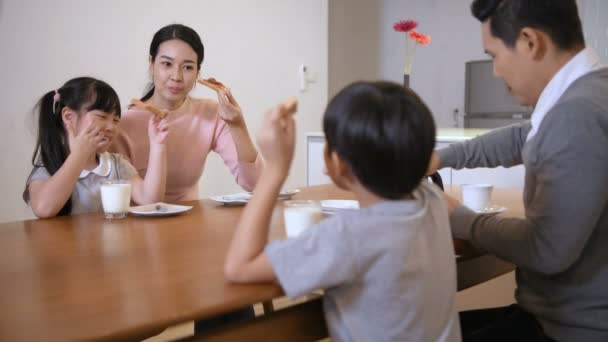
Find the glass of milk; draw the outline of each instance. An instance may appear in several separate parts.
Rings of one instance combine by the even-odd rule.
[[[125,218],[129,210],[132,186],[129,181],[119,180],[114,180],[110,181],[103,181],[100,187],[102,204],[105,216],[108,219],[118,219]]]
[[[310,200],[292,200],[290,201],[285,201],[284,206],[284,210],[285,230],[288,238],[295,237],[302,233],[305,230],[323,219],[322,210],[319,202]]]

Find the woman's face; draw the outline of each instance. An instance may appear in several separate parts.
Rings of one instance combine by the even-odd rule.
[[[173,109],[179,106],[185,99],[188,94],[192,89],[198,76],[197,54],[190,45],[181,40],[173,39],[161,43],[159,47],[158,52],[153,62],[151,60],[150,69],[155,89],[153,99],[165,109]]]

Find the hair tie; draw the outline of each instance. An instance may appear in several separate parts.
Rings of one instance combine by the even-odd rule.
[[[56,111],[56,105],[60,102],[61,98],[60,93],[59,94],[58,90],[54,90],[55,93],[53,97],[53,113],[57,112]]]

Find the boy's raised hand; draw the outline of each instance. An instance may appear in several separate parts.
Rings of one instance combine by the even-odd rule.
[[[293,117],[294,109],[284,103],[278,106],[266,114],[262,128],[258,136],[258,146],[266,164],[265,169],[277,173],[283,177],[287,176],[294,153],[295,141],[295,121]]]

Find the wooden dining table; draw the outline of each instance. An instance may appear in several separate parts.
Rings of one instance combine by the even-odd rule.
[[[193,320],[207,318],[258,303],[267,302],[283,296],[281,288],[275,284],[236,285],[226,282],[223,272],[225,255],[243,207],[225,206],[207,199],[183,203],[194,208],[179,215],[163,217],[130,216],[125,219],[108,220],[100,213],[61,217],[41,220],[29,220],[0,224],[0,341],[32,341],[131,340],[169,326]],[[514,266],[493,256],[465,251],[463,256],[458,257],[458,287],[462,289],[478,284],[510,271]],[[494,189],[493,202],[509,209],[500,215],[523,217],[521,190]],[[303,188],[293,199],[353,199],[354,195],[330,185]],[[278,201],[274,210],[269,239],[284,238],[282,212],[283,202]],[[458,188],[447,188],[447,192],[458,197]]]

